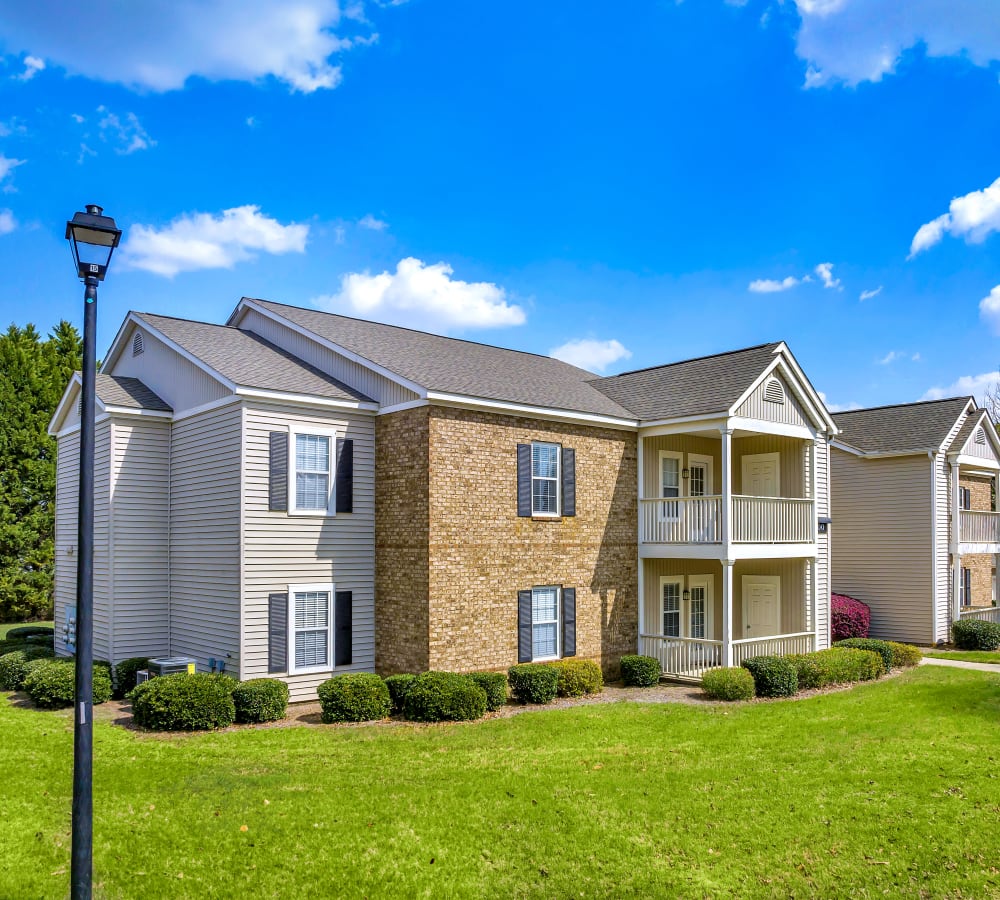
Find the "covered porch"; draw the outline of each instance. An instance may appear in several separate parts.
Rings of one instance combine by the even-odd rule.
[[[706,670],[719,666],[736,665],[753,656],[803,653],[818,649],[815,558],[719,560],[705,559],[645,559],[640,562],[641,598],[639,624],[639,653],[659,659],[663,675],[679,679],[699,680]]]

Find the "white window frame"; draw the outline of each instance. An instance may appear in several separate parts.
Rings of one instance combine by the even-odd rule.
[[[690,485],[691,483],[690,470],[695,465],[704,466],[706,471],[705,486],[705,492],[703,496],[707,497],[714,496],[714,458],[710,456],[700,454],[688,453],[687,467],[689,471],[689,477],[686,486],[686,492],[690,497]],[[685,482],[682,476],[682,482]]]
[[[560,518],[562,509],[562,492],[561,488],[562,474],[562,445],[551,441],[531,441],[530,475],[531,485],[531,516],[537,518]],[[534,502],[535,498],[534,487],[535,480],[544,481],[553,481],[550,477],[535,476],[533,463],[534,459],[534,449],[537,446],[555,447],[556,451],[556,474],[554,479],[556,490],[556,511],[539,511],[535,509]]]
[[[705,588],[705,619],[703,640],[714,640],[714,578],[710,575],[689,575],[687,579],[687,586],[689,591],[693,591],[694,588],[701,587]],[[687,637],[693,637],[692,620],[692,602],[689,598],[685,612],[684,623],[687,627]]]
[[[332,517],[336,515],[335,506],[336,488],[335,484],[337,439],[340,435],[339,430],[305,427],[294,427],[289,430],[288,459],[288,514],[297,516]],[[329,490],[326,510],[314,509],[301,509],[297,507],[296,472],[296,445],[298,436],[322,437],[328,439],[330,444],[328,482]]]
[[[659,498],[661,502],[659,506],[660,521],[675,522],[680,520],[682,513],[682,498],[685,492],[684,481],[682,474],[684,463],[684,455],[680,452],[660,449],[658,457],[658,466]],[[666,458],[676,459],[678,463],[678,496],[676,502],[671,498],[664,498],[663,460]],[[671,502],[677,514],[670,514]]]
[[[562,659],[562,587],[557,585],[539,585],[532,588],[532,662],[542,662]],[[543,590],[554,590],[556,594],[556,617],[554,621],[556,637],[556,654],[552,656],[546,656],[542,657],[534,655],[534,629],[537,624],[551,624],[551,620],[536,622],[534,616],[534,592]]]
[[[658,606],[660,633],[666,637],[684,637],[685,612],[683,599],[684,581],[684,576],[661,576],[659,582]],[[664,623],[665,612],[664,605],[664,588],[668,583],[677,585],[678,591],[678,635],[667,635]]]
[[[333,659],[334,609],[335,583],[315,583],[311,584],[288,584],[287,645],[287,669],[289,675],[332,671],[334,667]],[[328,611],[327,616],[327,664],[322,666],[296,667],[295,658],[295,638],[297,630],[295,626],[295,594],[311,592],[327,592]]]

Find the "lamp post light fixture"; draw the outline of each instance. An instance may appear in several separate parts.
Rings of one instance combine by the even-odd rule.
[[[70,242],[77,274],[85,286],[80,444],[80,475],[79,479],[75,687],[71,875],[71,900],[90,900],[92,888],[93,805],[92,800],[93,725],[92,721],[94,522],[94,466],[95,446],[97,286],[105,278],[112,254],[122,236],[112,218],[104,216],[101,206],[87,204],[85,212],[77,212],[67,224],[65,237]]]

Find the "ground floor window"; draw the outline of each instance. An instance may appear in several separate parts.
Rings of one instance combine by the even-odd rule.
[[[292,609],[289,618],[289,641],[292,650],[290,672],[331,669],[331,599],[333,595],[333,585],[292,585],[289,590]]]
[[[560,655],[559,640],[559,588],[554,586],[532,588],[532,659],[537,660],[558,659]]]
[[[971,569],[962,566],[960,580],[960,596],[961,606],[967,607],[972,605],[971,578]]]
[[[683,637],[699,639],[713,639],[712,577],[707,575],[669,576],[661,578],[661,597],[662,635],[669,637]]]

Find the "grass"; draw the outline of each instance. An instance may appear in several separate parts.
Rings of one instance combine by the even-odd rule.
[[[992,663],[1000,665],[1000,652],[992,651],[944,651],[940,652],[934,651],[932,652],[925,652],[924,656],[934,658],[985,663]]]
[[[798,701],[712,706],[613,704],[534,712],[470,725],[266,728],[177,737],[143,736],[103,722],[96,725],[95,884],[97,897],[468,897],[669,896],[674,897],[999,896],[995,825],[1000,815],[1000,676],[925,666],[889,680]],[[18,707],[0,698],[0,764],[4,773],[0,897],[64,897],[68,882],[71,716]]]
[[[12,623],[0,624],[0,640],[3,640],[6,636],[8,631],[14,628],[22,627],[24,625],[35,625],[53,627],[53,621],[43,621],[41,622],[17,623]]]

